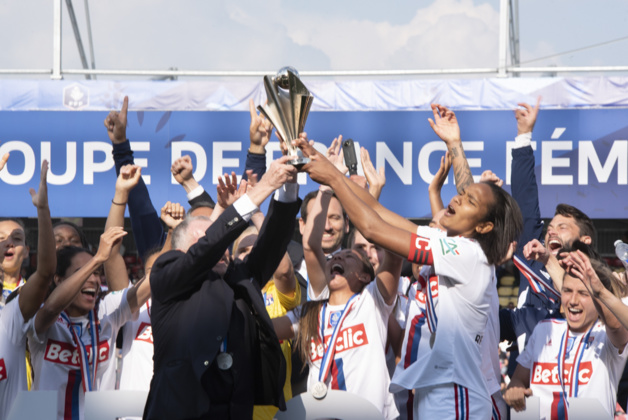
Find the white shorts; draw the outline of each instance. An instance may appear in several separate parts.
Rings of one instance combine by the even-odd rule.
[[[506,403],[500,391],[498,391],[491,395],[492,411],[492,420],[507,420],[507,412],[508,408]]]
[[[414,420],[461,420],[490,419],[492,410],[491,400],[481,394],[459,385],[451,383],[416,389],[414,399]]]

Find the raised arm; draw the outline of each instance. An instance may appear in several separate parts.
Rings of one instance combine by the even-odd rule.
[[[389,305],[394,303],[397,296],[399,278],[400,278],[403,259],[397,255],[386,250],[383,263],[380,266],[376,278],[378,289],[384,300]]]
[[[55,243],[49,207],[48,203],[47,184],[48,163],[45,159],[42,163],[39,188],[37,192],[31,188],[30,191],[33,203],[37,209],[38,219],[38,238],[37,261],[37,269],[29,278],[20,291],[21,296],[19,300],[20,309],[25,320],[32,318],[40,307],[45,298],[56,269],[56,256]],[[0,165],[4,165],[1,161]]]
[[[193,167],[191,157],[188,155],[184,155],[173,162],[171,168],[171,172],[178,183],[185,189],[189,204],[192,205],[203,202],[215,204],[213,199],[197,181],[193,175]]]
[[[368,151],[363,148],[360,151],[360,156],[363,170],[368,183],[368,188],[369,192],[378,202],[382,191],[386,183],[385,171],[383,167],[381,167],[376,170],[371,160]]]
[[[172,234],[175,227],[182,222],[185,218],[185,210],[181,204],[177,203],[172,203],[169,201],[161,208],[161,220],[168,228],[166,240],[163,247],[161,251],[162,253],[168,251],[172,249]]]
[[[428,188],[429,197],[432,217],[435,217],[437,213],[443,209],[444,205],[441,196],[441,191],[451,167],[451,162],[448,150],[445,155],[446,156],[441,157],[441,160],[439,169],[435,175]]]
[[[267,173],[254,187],[253,191],[257,190],[260,186],[267,183],[273,186],[274,190],[279,189],[269,207],[268,213],[259,231],[258,239],[245,262],[250,272],[254,274],[254,278],[258,281],[260,288],[273,276],[287,252],[287,247],[295,228],[297,213],[300,207],[300,201],[298,197],[298,185],[296,181],[297,170],[292,165],[280,164],[276,161],[271,164]],[[284,161],[290,158],[284,157],[280,159]]]
[[[118,244],[127,233],[120,227],[111,227],[104,232],[101,236],[98,250],[95,256],[91,258],[89,262],[67,278],[58,282],[54,290],[46,300],[35,318],[35,327],[38,334],[45,332],[57,319],[61,312],[67,308],[80,292],[84,284],[96,270],[108,259],[112,252],[114,245]]]
[[[121,169],[115,185],[115,191],[106,223],[105,230],[111,227],[124,227],[124,212],[130,195],[130,191],[136,187],[141,177],[141,167],[134,165],[125,165]],[[129,280],[125,263],[120,251],[121,241],[114,246],[110,257],[104,265],[106,279],[109,290],[114,291],[123,290],[129,286]]]
[[[249,133],[250,135],[250,143],[245,164],[245,170],[244,179],[249,179],[249,170],[256,175],[258,179],[262,178],[266,171],[266,147],[271,137],[273,126],[264,116],[257,113],[254,101],[250,98],[249,104],[251,120]]]
[[[535,160],[531,144],[532,132],[538,116],[541,98],[539,97],[534,108],[526,103],[518,103],[519,107],[514,112],[517,123],[517,136],[512,153],[512,196],[520,207],[524,221],[524,228],[519,243],[518,255],[522,252],[522,248],[533,239],[541,239],[543,228],[539,205],[539,197],[535,169]]]
[[[428,119],[430,125],[434,131],[446,144],[451,157],[457,191],[461,194],[469,185],[474,183],[473,179],[462,145],[459,125],[454,112],[445,107],[438,104],[432,104],[431,107],[433,112],[434,120]]]
[[[144,258],[145,253],[152,248],[163,244],[165,235],[156,211],[152,203],[145,182],[140,178],[137,186],[129,196],[128,205],[133,234],[140,258]],[[126,135],[128,107],[129,99],[125,96],[122,107],[120,111],[111,111],[104,122],[109,137],[113,146],[112,150],[117,176],[122,166],[134,164],[133,153]]]
[[[304,258],[307,269],[309,283],[314,297],[318,297],[327,285],[327,276],[325,272],[326,259],[322,247],[322,238],[324,233],[328,210],[333,192],[328,186],[321,186],[317,195],[314,199],[311,211],[307,218],[304,228],[302,241]]]
[[[408,256],[411,248],[412,236],[416,230],[416,226],[412,224],[412,230],[403,229],[389,223],[379,216],[378,212],[374,211],[371,204],[380,205],[377,201],[366,191],[349,180],[326,159],[303,139],[298,139],[297,144],[302,150],[305,156],[310,158],[310,162],[303,168],[310,176],[315,181],[325,185],[329,185],[337,196],[352,222],[364,236],[368,240],[404,257]],[[361,197],[365,197],[367,201],[363,201]],[[352,183],[356,188],[350,187]]]

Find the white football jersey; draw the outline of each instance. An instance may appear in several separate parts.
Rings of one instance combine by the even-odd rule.
[[[354,393],[368,400],[382,412],[387,420],[399,416],[392,395],[388,390],[390,380],[386,365],[384,352],[387,334],[387,323],[394,306],[386,304],[377,287],[376,281],[372,281],[365,287],[352,306],[351,310],[341,326],[336,343],[334,361],[326,383],[332,389],[339,389]],[[309,363],[308,391],[319,381],[319,371],[324,353],[323,346],[312,343]],[[334,328],[345,305],[328,305],[326,309],[324,337],[326,343],[331,338]],[[293,325],[293,330],[297,333],[301,307],[287,313]]]
[[[64,320],[60,317],[46,332],[38,335],[33,327],[29,329],[29,343],[35,375],[33,390],[58,390],[58,419],[71,418],[83,419],[84,396],[80,366],[79,351],[74,343],[72,334]],[[109,293],[100,302],[98,310],[99,326],[99,338],[96,352],[93,351],[87,316],[70,318],[71,326],[77,330],[80,339],[84,344],[91,363],[95,354],[96,353],[98,364],[94,390],[107,389],[115,389],[115,376],[105,374],[110,366],[115,364],[115,344],[118,331],[132,316],[127,300],[127,290]]]
[[[150,316],[151,300],[141,307],[139,314],[136,320],[132,320],[126,323],[123,328],[122,367],[121,372],[119,389],[126,390],[139,390],[148,391],[153,374],[153,358],[154,350],[153,339]]]
[[[27,378],[25,357],[25,353],[27,332],[32,322],[32,318],[26,323],[20,309],[18,300],[22,296],[18,295],[15,299],[8,303],[0,313],[0,419],[4,419],[8,414],[13,402],[20,390],[27,390]]]
[[[578,388],[577,397],[596,398],[608,412],[608,418],[612,418],[612,414],[615,410],[617,387],[627,358],[626,349],[616,349],[609,340],[604,325],[597,321],[586,343],[582,343],[584,349],[578,371],[572,371],[580,341],[586,337],[586,333],[569,333],[564,369],[564,379],[565,391],[568,395],[576,393],[571,388],[576,379],[570,378],[577,373]],[[551,419],[553,414],[565,409],[561,395],[563,391],[558,374],[558,358],[561,342],[568,327],[567,321],[562,319],[543,320],[536,326],[524,350],[516,360],[520,365],[530,370],[530,387],[534,396],[540,397],[541,419]]]
[[[421,274],[422,279],[414,285],[409,297],[408,312],[401,360],[392,379],[391,392],[397,392],[403,389],[415,389],[449,383],[454,383],[476,391],[490,401],[482,366],[481,345],[486,331],[495,280],[494,266],[489,265],[483,251],[475,240],[459,237],[446,237],[444,231],[424,226],[417,229],[417,234],[429,240],[434,262],[434,267],[424,267]],[[425,292],[428,282],[436,302],[435,307],[437,326],[435,333],[431,333],[427,326],[426,307],[427,296]]]

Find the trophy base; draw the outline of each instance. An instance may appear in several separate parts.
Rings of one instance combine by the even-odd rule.
[[[285,163],[296,167],[298,171],[299,170],[311,160],[309,158],[301,157],[294,157],[296,158]]]

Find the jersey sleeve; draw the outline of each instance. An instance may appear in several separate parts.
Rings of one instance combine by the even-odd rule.
[[[366,292],[370,294],[374,302],[375,306],[378,310],[382,318],[386,323],[395,306],[397,299],[396,299],[389,305],[386,303],[377,286],[376,281],[371,281],[366,287]]]
[[[531,335],[524,349],[516,359],[518,364],[527,369],[532,370],[534,362],[537,357],[536,353],[537,351],[536,347],[536,342],[539,336],[541,328],[543,328],[543,324],[538,324]]]
[[[132,319],[132,314],[127,298],[128,288],[118,292],[111,292],[104,297],[100,303],[99,310],[99,318],[102,319],[108,317],[114,328],[120,328],[127,322]]]
[[[289,311],[286,315],[290,321],[292,325],[292,329],[295,335],[295,337],[298,333],[299,327],[298,329],[299,320],[301,316],[301,313],[302,307],[299,306],[293,310]]]
[[[459,237],[445,237],[441,238],[431,238],[430,245],[434,263],[434,270],[436,275],[440,276],[444,276],[456,283],[466,284],[476,281],[476,267],[486,264],[486,258],[478,243],[470,239]]]

